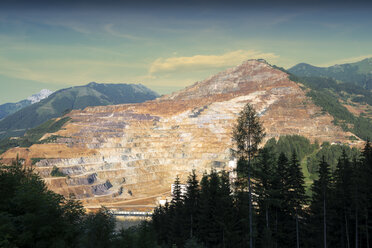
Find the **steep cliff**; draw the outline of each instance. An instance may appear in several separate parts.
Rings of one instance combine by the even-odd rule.
[[[177,174],[184,180],[192,168],[201,173],[212,168],[222,169],[227,167],[230,160],[231,133],[238,114],[247,102],[252,103],[260,115],[267,134],[266,139],[286,134],[299,134],[318,141],[345,142],[350,135],[332,124],[332,117],[313,104],[301,86],[289,80],[287,74],[272,67],[263,61],[249,60],[241,65],[218,74],[176,93],[146,103],[91,107],[81,110],[74,110],[67,115],[72,119],[61,130],[54,134],[60,137],[52,144],[42,144],[34,145],[29,148],[13,148],[2,155],[3,161],[15,158],[17,154],[28,164],[32,164],[45,179],[51,189],[68,197],[80,199],[88,208],[103,204],[110,207],[142,208],[154,206],[156,198],[170,194],[170,186]],[[51,176],[51,172],[58,169],[60,177]]]

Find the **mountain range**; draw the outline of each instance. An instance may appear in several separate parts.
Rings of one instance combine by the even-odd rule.
[[[20,105],[21,109],[7,116],[0,121],[0,139],[8,137],[21,136],[29,129],[37,126],[52,118],[58,117],[74,109],[82,109],[88,106],[95,106],[142,102],[154,99],[159,96],[157,93],[140,84],[100,84],[92,82],[84,86],[77,86],[59,90],[51,94],[46,98],[39,100],[36,96],[24,101]],[[28,107],[25,105],[27,100]],[[31,104],[33,102],[37,103]]]
[[[16,112],[21,109],[30,105],[38,102],[46,98],[51,94],[54,92],[47,89],[42,89],[39,93],[35,94],[34,94],[26,99],[20,101],[15,103],[9,103],[1,104],[0,107],[0,120],[11,114]]]
[[[346,83],[350,83],[355,84],[365,89],[372,90],[372,58],[368,58],[354,63],[350,63],[335,65],[328,67],[317,67],[309,64],[303,63],[298,64],[287,70],[290,71],[289,72],[298,76],[313,77],[323,77],[332,78]]]

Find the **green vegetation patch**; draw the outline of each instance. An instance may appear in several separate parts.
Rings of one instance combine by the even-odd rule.
[[[54,166],[50,174],[52,177],[66,177],[66,174],[62,173],[64,172],[59,171],[59,168],[55,166]]]
[[[64,124],[72,119],[69,117],[64,117],[58,120],[53,119],[49,120],[42,124],[34,128],[27,131],[23,137],[15,138],[7,138],[0,141],[0,154],[6,151],[11,148],[16,147],[29,147],[34,144],[39,144],[56,142],[57,138],[61,138],[63,136],[53,135],[45,139],[40,141],[41,137],[42,137],[47,133],[52,133],[56,132],[60,130]]]
[[[277,142],[274,137],[266,142],[265,147],[278,156],[280,153],[284,153],[287,157],[291,157],[292,152],[295,152],[301,164],[302,171],[305,178],[306,193],[310,196],[310,187],[314,181],[318,178],[319,161],[324,157],[326,162],[330,165],[330,170],[335,171],[339,159],[344,151],[350,159],[358,159],[360,155],[360,151],[356,148],[351,148],[350,146],[342,144],[331,144],[328,142],[324,142],[320,147],[318,142],[312,143],[306,137],[297,135],[287,135],[279,137]]]
[[[69,117],[63,117],[57,121],[53,119],[49,120],[38,126],[32,129],[31,129],[25,133],[25,137],[29,138],[31,141],[35,142],[39,141],[41,137],[45,135],[47,133],[53,133],[59,131],[65,123],[72,119]]]
[[[44,159],[45,158],[31,158],[31,164],[34,165],[38,162]]]
[[[290,74],[289,79],[295,82],[303,84],[311,90],[307,94],[314,102],[318,106],[322,108],[324,112],[327,112],[334,117],[334,124],[340,126],[345,131],[350,131],[360,138],[364,140],[370,139],[372,136],[372,121],[364,116],[362,114],[358,117],[349,112],[347,108],[340,103],[339,99],[347,100],[351,96],[358,94],[362,97],[363,101],[372,106],[372,93],[356,85],[336,82],[335,80],[329,78],[311,77],[298,77]],[[355,98],[360,102],[360,98]]]
[[[314,144],[311,144],[310,140],[303,136],[297,135],[285,135],[279,137],[278,141],[274,138],[269,139],[265,145],[265,148],[267,148],[277,154],[279,154],[283,152],[287,157],[291,157],[292,152],[295,152],[297,156],[300,161],[306,156],[312,153],[316,150],[319,149],[319,145],[316,141]]]

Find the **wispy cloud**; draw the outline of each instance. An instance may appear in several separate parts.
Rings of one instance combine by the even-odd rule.
[[[259,51],[253,50],[237,50],[218,55],[197,55],[186,57],[181,57],[159,58],[154,61],[150,66],[149,73],[152,74],[159,72],[167,72],[179,70],[192,70],[197,69],[216,68],[220,68],[230,66],[234,66],[241,63],[245,60],[250,59],[256,59],[261,58],[271,60],[278,58],[279,56],[273,53],[264,53]]]
[[[121,33],[114,29],[114,24],[111,23],[104,26],[104,30],[108,33],[114,36],[131,40],[139,40],[142,38],[129,34],[127,34]]]
[[[58,22],[53,22],[45,23],[51,25],[58,26],[69,29],[82,34],[89,34],[93,33],[86,27],[81,24],[73,22],[65,21],[63,21]]]

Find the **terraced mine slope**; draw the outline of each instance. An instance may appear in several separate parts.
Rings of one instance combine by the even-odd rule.
[[[346,133],[332,124],[332,117],[313,104],[299,85],[289,80],[287,74],[272,67],[263,61],[249,60],[241,65],[218,74],[176,93],[146,103],[93,107],[89,107],[81,111],[74,110],[67,115],[72,119],[62,129],[52,135],[59,135],[55,143],[34,145],[29,148],[13,148],[2,155],[3,161],[8,161],[18,154],[28,164],[32,164],[45,179],[51,189],[68,197],[82,200],[86,207],[94,207],[102,204],[111,207],[120,207],[128,209],[143,209],[150,208],[156,204],[156,200],[165,195],[169,195],[171,184],[178,173],[183,181],[191,170],[195,169],[200,173],[211,168],[225,169],[232,159],[230,153],[232,128],[241,109],[248,102],[252,103],[261,116],[267,135],[266,139],[286,134],[301,134],[312,140],[350,142],[346,139],[352,134]]]

